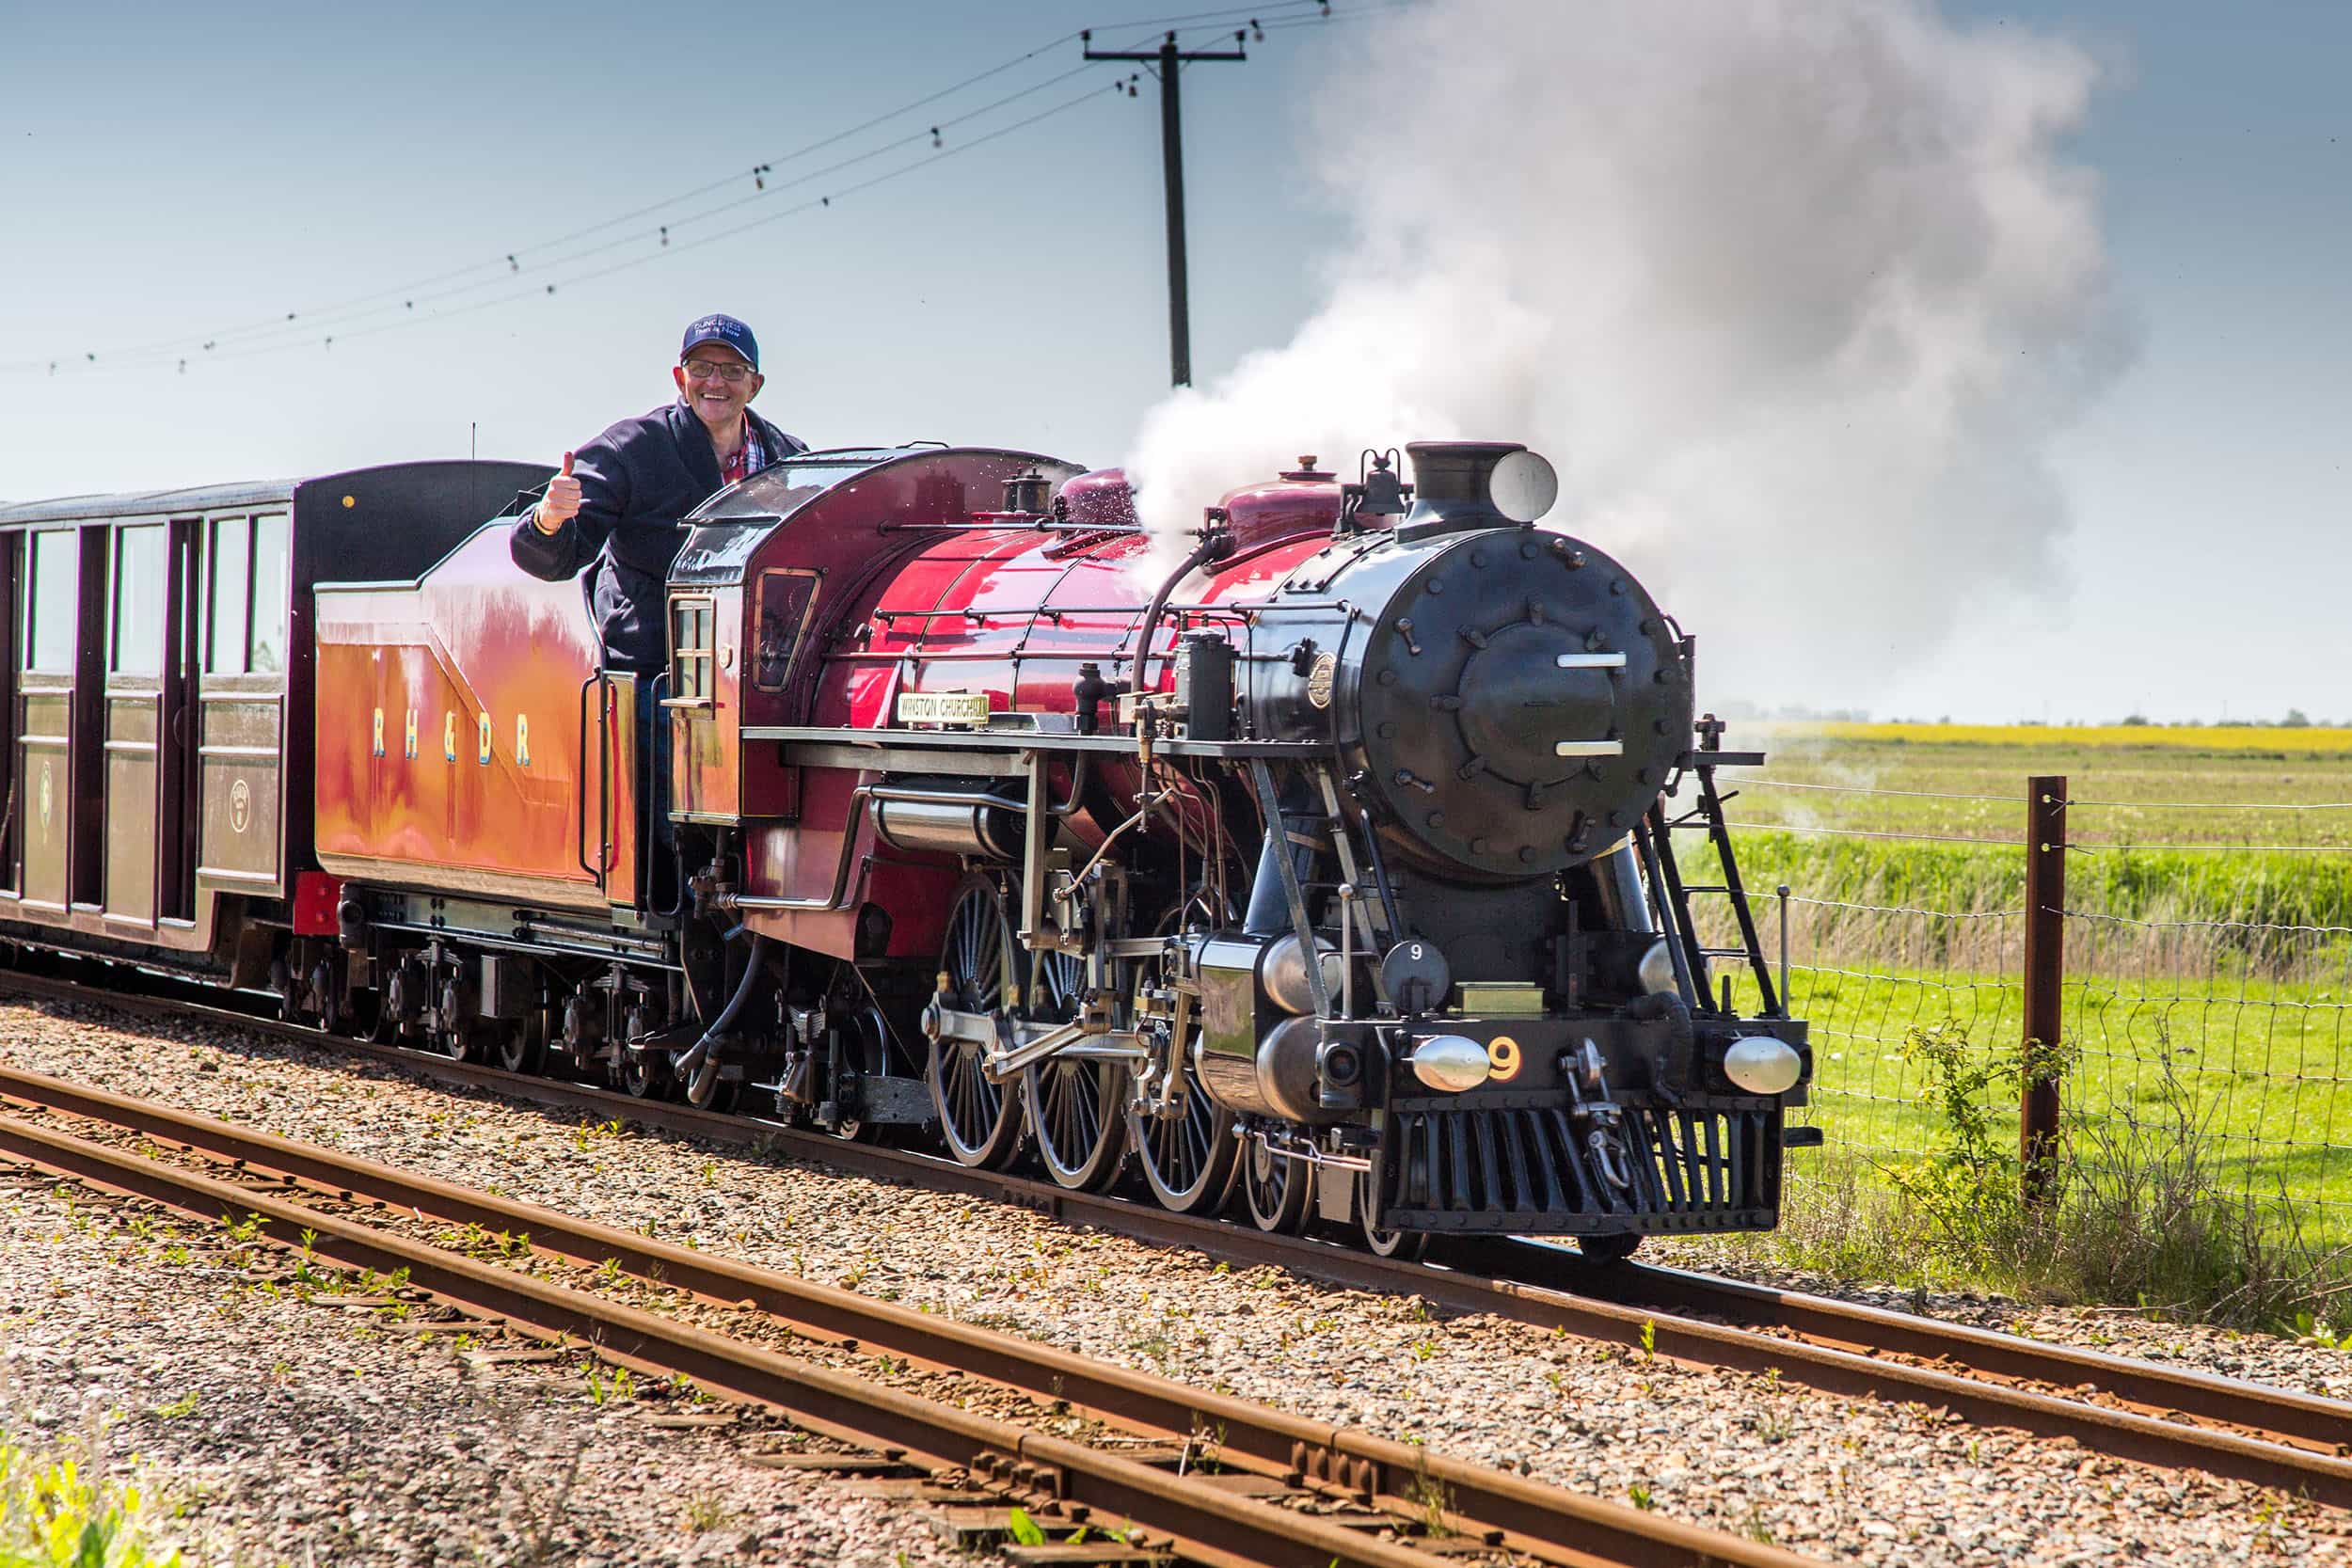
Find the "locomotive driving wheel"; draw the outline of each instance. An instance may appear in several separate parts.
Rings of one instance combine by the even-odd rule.
[[[1017,1151],[1024,1124],[1017,1097],[1009,1086],[990,1081],[984,1070],[984,1047],[968,1039],[946,1038],[930,1041],[926,1074],[940,1118],[941,1134],[955,1158],[964,1165],[994,1170],[1008,1166]],[[1011,985],[1014,941],[998,887],[993,879],[977,875],[964,879],[951,904],[938,971],[942,1003],[954,1010],[993,1016],[1006,1003]]]
[[[1109,1188],[1121,1167],[1126,1128],[1120,1108],[1129,1072],[1119,1061],[1056,1057],[1023,1070],[1022,1088],[1030,1131],[1041,1161],[1056,1183],[1073,1190],[1098,1192]],[[1083,1001],[1084,961],[1074,955],[1050,950],[1037,954],[1022,1016],[1035,1022],[1062,1023],[1075,1018]]]
[[[1163,1207],[1184,1213],[1214,1213],[1229,1197],[1239,1164],[1240,1141],[1235,1135],[1237,1117],[1209,1097],[1190,1064],[1192,1032],[1199,1028],[1197,1022],[1170,1046],[1184,1076],[1180,1102],[1168,1117],[1146,1111],[1130,1095],[1125,1111],[1128,1140],[1148,1186]],[[1191,902],[1171,907],[1157,923],[1157,933],[1164,936],[1175,931],[1190,911],[1208,907],[1198,895]],[[1232,918],[1231,908],[1221,908],[1222,919]],[[1209,908],[1213,918],[1220,914],[1219,908]]]

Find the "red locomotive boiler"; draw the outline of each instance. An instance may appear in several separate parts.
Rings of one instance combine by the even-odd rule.
[[[806,453],[719,494],[694,514],[668,583],[669,667],[654,679],[662,735],[635,735],[635,676],[603,671],[581,593],[514,570],[500,525],[485,526],[412,580],[310,581],[316,725],[310,845],[288,845],[294,907],[251,907],[290,1010],[456,1053],[610,1078],[632,1092],[736,1101],[860,1137],[918,1136],[975,1166],[1034,1159],[1060,1183],[1104,1190],[1129,1179],[1170,1209],[1213,1211],[1238,1189],[1259,1225],[1292,1229],[1321,1214],[1390,1252],[1443,1232],[1565,1233],[1620,1256],[1644,1233],[1769,1227],[1777,1217],[1786,1107],[1803,1101],[1810,1060],[1748,921],[1714,784],[1721,726],[1693,722],[1692,644],[1625,569],[1590,545],[1534,524],[1552,499],[1549,466],[1508,444],[1411,446],[1412,482],[1374,453],[1350,483],[1312,464],[1227,496],[1173,546],[1144,535],[1122,477],[1019,451],[915,448]],[[1701,832],[1736,915],[1737,946],[1703,944],[1673,846],[1683,829]],[[1711,962],[1750,971],[1758,1014],[1738,1017]],[[643,768],[668,768],[669,820],[655,823]]]

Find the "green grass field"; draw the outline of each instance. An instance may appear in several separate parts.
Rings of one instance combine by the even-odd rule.
[[[1777,885],[1787,882],[1793,1010],[1811,1021],[1818,1062],[1815,1110],[1829,1149],[1792,1156],[1802,1205],[1807,1168],[1869,1172],[1943,1146],[1941,1117],[1921,1104],[1929,1075],[1901,1050],[1915,1029],[1963,1039],[1980,1055],[2017,1053],[2021,1040],[2025,780],[2035,773],[2066,776],[2070,801],[2065,1044],[2079,1054],[2061,1087],[2076,1159],[2114,1158],[2118,1143],[2198,1144],[2229,1192],[2289,1204],[2310,1238],[2352,1243],[2352,810],[2302,809],[2352,800],[2352,731],[1828,725],[1736,727],[1725,744],[1768,750],[1768,768],[1740,781],[1729,811],[1768,954],[1778,957]],[[1712,941],[1731,934],[1720,898],[1701,915]],[[2013,1148],[2015,1105],[1994,1113]]]

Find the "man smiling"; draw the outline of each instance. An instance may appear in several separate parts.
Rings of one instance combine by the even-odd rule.
[[[762,387],[756,340],[748,325],[729,315],[708,315],[688,326],[673,374],[679,397],[665,406],[614,424],[570,454],[536,506],[516,524],[510,538],[511,555],[523,571],[546,580],[561,580],[595,564],[593,605],[609,667],[649,674],[663,668],[667,651],[663,610],[665,576],[685,536],[677,522],[712,493],[806,447],[748,407]]]

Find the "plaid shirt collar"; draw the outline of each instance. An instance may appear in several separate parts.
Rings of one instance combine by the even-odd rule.
[[[743,438],[735,457],[723,466],[722,473],[723,486],[731,485],[760,471],[769,465],[769,458],[759,438],[756,427],[746,413],[742,416]]]

